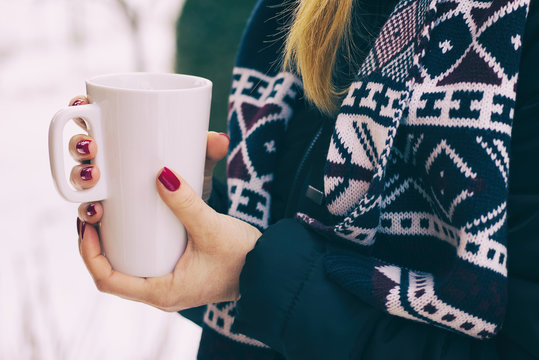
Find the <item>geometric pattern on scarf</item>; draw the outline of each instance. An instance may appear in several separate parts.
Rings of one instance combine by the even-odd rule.
[[[505,316],[507,272],[506,224],[510,141],[523,30],[527,14],[528,0],[458,1],[401,1],[382,29],[380,35],[343,103],[332,138],[325,170],[324,184],[328,210],[334,215],[336,224],[322,224],[304,214],[299,218],[331,236],[347,239],[369,250],[371,256],[351,258],[337,255],[328,258],[327,271],[341,284],[366,300],[395,315],[430,323],[478,338],[489,338],[499,330]]]
[[[393,315],[431,324],[478,338],[489,338],[499,330],[505,314],[507,280],[506,207],[510,141],[522,38],[529,0],[448,0],[401,0],[383,27],[343,101],[332,138],[324,171],[325,201],[334,221],[324,224],[306,214],[297,214],[298,219],[329,237],[348,240],[360,249],[357,255],[336,254],[327,257],[326,270],[334,280],[361,298]],[[268,68],[242,66],[234,70],[229,116],[230,147],[227,170],[229,214],[265,230],[270,224],[271,191],[277,151],[296,101],[301,95],[301,83],[296,76],[288,73],[267,74],[277,59],[266,60]],[[231,330],[234,319],[234,303],[208,305],[204,322],[218,332],[234,340],[257,346],[266,345]],[[268,37],[279,31],[274,28]]]

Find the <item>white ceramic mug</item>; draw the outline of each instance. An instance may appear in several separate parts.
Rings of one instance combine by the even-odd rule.
[[[131,275],[147,277],[160,276],[171,272],[185,249],[187,239],[184,227],[160,198],[156,190],[155,179],[161,167],[166,166],[178,172],[200,195],[202,191],[208,125],[209,121],[212,83],[208,80],[192,76],[173,74],[127,73],[98,76],[85,82],[90,104],[63,108],[54,115],[49,130],[49,147],[51,171],[59,193],[67,200],[73,202],[90,202],[102,200],[104,212],[99,228],[103,252],[115,270]],[[89,135],[95,138],[98,150],[93,163],[100,168],[101,176],[94,188],[79,191],[70,186],[65,176],[64,163],[63,130],[67,122],[74,118],[82,118],[87,122]]]

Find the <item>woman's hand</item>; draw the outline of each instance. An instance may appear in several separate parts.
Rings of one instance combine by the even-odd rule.
[[[167,169],[162,169],[156,178],[156,185],[160,196],[184,225],[188,234],[188,241],[186,250],[171,274],[154,278],[142,278],[130,276],[114,271],[106,258],[102,255],[98,233],[93,225],[99,222],[103,214],[101,203],[83,204],[79,207],[79,218],[76,223],[79,234],[79,250],[84,261],[99,290],[129,299],[146,303],[166,311],[176,311],[209,303],[236,300],[239,296],[239,277],[246,255],[253,247],[261,234],[256,228],[245,222],[216,212],[204,202],[180,176]],[[70,151],[78,161],[92,160],[98,150],[93,138],[83,135],[77,135],[70,141]],[[81,164],[75,167],[70,178],[75,186],[82,189],[89,188],[97,183],[99,176],[99,169],[94,166]],[[208,134],[208,158],[212,157],[210,164],[212,170],[219,156],[223,157],[226,153],[226,149],[209,150],[213,147]],[[214,132],[215,144],[224,143],[221,139],[225,138],[227,148],[229,140]],[[72,106],[87,103],[86,99],[77,98],[72,101]],[[205,167],[208,174],[208,160]],[[76,99],[83,99],[77,104]]]
[[[188,242],[186,250],[171,274],[154,278],[142,278],[129,276],[113,270],[107,259],[102,255],[97,230],[91,225],[81,224],[80,237],[80,253],[99,290],[129,299],[146,303],[166,311],[176,311],[209,303],[236,300],[239,296],[239,276],[243,266],[246,254],[253,248],[260,234],[256,228],[243,221],[217,213],[205,203],[181,177],[165,168],[156,179],[156,185],[160,196],[184,225],[188,234]],[[99,221],[102,211],[100,207],[97,214],[88,218],[84,212],[81,219],[89,224]],[[181,186],[174,190],[178,182]]]

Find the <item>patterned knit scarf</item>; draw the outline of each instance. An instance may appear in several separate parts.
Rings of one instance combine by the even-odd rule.
[[[344,239],[358,245],[358,255],[334,254],[327,257],[326,270],[332,278],[364,300],[394,315],[428,323],[479,338],[489,338],[499,330],[505,314],[507,273],[506,228],[510,139],[522,38],[529,0],[401,0],[383,27],[342,104],[335,126],[324,171],[325,203],[334,220],[329,225],[300,212],[298,219],[330,238]],[[271,187],[279,143],[301,94],[301,83],[296,76],[278,71],[274,65],[280,53],[260,51],[266,40],[279,32],[263,20],[275,18],[277,1],[260,1],[251,21],[235,71],[230,106],[229,126],[232,140],[228,161],[229,214],[264,229],[270,225]],[[205,320],[210,327],[235,340],[259,346],[263,344],[231,331],[234,303],[209,305]]]

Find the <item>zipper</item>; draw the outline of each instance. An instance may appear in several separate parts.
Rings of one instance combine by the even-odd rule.
[[[300,180],[305,178],[303,173],[305,169],[309,159],[321,136],[323,131],[325,122],[323,120],[320,125],[309,146],[305,152],[300,162],[297,170],[293,180],[284,214],[284,217],[287,218],[293,217],[297,206],[299,197],[304,195],[300,193],[302,183],[304,183]]]

